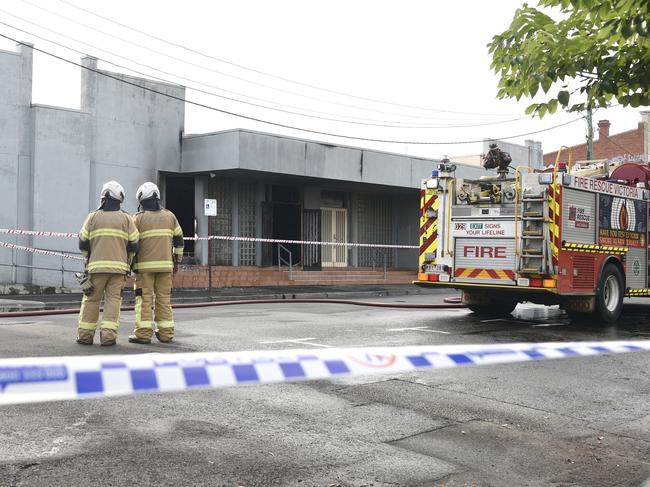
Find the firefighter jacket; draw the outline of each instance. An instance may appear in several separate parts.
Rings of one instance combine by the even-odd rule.
[[[138,245],[138,232],[130,215],[121,210],[109,211],[99,209],[88,215],[79,234],[79,248],[87,258],[87,272],[92,273],[120,273],[124,274],[130,272],[129,257],[137,251]]]
[[[153,211],[143,210],[134,215],[134,223],[139,232],[140,240],[139,250],[135,258],[133,268],[135,272],[172,272],[175,263],[179,263],[182,259],[184,244],[182,230],[175,216],[171,211],[164,209]]]

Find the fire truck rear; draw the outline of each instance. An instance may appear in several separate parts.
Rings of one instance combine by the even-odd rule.
[[[550,305],[559,304],[572,318],[594,318],[609,323],[615,322],[620,315],[624,296],[650,296],[648,276],[648,210],[650,171],[646,165],[635,163],[623,164],[610,171],[588,166],[577,169],[557,163],[551,172],[535,172],[525,167],[517,167],[512,175],[501,169],[498,176],[471,180],[455,178],[455,166],[444,160],[421,187],[419,272],[416,285],[457,288],[462,290],[462,300],[473,312],[487,316],[508,315],[520,301]]]

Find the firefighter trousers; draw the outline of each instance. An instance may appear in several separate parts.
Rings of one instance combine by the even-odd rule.
[[[100,329],[108,329],[117,331],[119,327],[120,310],[125,279],[125,275],[116,273],[95,273],[90,275],[90,279],[94,288],[93,293],[89,296],[84,295],[82,301],[78,324],[78,328],[92,331],[96,330],[99,318],[100,304],[103,297],[104,301],[103,318],[100,324]]]
[[[134,287],[135,293],[135,326],[134,335],[139,339],[150,340],[153,334],[154,322],[157,326],[159,339],[164,342],[171,341],[174,335],[174,324],[171,306],[172,272],[141,272],[136,274]]]

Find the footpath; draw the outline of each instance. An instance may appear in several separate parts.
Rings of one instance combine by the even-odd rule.
[[[237,287],[205,289],[175,289],[172,294],[172,303],[184,303],[220,301],[319,299],[370,299],[375,297],[418,295],[422,296],[422,302],[427,304],[442,303],[445,297],[460,296],[460,292],[449,289],[423,288],[410,284],[386,284],[384,285],[347,285],[301,286]],[[58,294],[4,295],[0,298],[0,312],[71,308],[79,307],[82,299],[82,293]],[[124,289],[123,305],[134,304],[133,290]]]

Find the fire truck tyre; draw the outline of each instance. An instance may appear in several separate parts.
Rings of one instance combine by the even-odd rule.
[[[480,316],[489,317],[508,317],[516,307],[518,303],[517,301],[495,301],[493,303],[488,305],[484,304],[466,304],[471,311]]]
[[[596,317],[607,324],[612,324],[616,322],[620,315],[622,310],[624,294],[624,279],[622,274],[618,267],[613,264],[607,264],[604,268],[600,278],[596,300]]]

